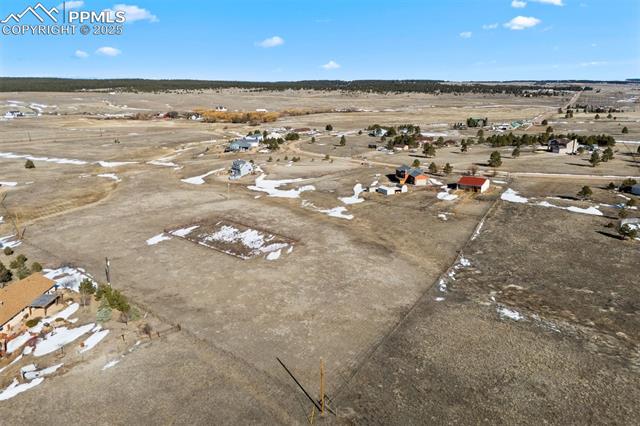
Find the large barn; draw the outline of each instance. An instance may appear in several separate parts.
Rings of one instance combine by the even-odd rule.
[[[482,193],[488,190],[490,186],[490,180],[485,178],[472,176],[462,176],[457,183],[458,189],[465,190]]]

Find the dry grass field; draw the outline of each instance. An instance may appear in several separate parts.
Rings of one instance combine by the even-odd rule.
[[[6,424],[46,424],[80,420],[88,424],[165,423],[173,424],[305,424],[312,406],[277,362],[278,356],[316,398],[320,358],[326,365],[327,392],[337,413],[317,422],[347,424],[480,423],[484,424],[597,423],[633,424],[638,417],[640,295],[637,288],[638,241],[621,241],[606,224],[617,221],[621,197],[603,187],[640,173],[635,152],[640,135],[638,104],[628,103],[615,120],[590,120],[581,113],[564,121],[556,112],[570,97],[523,98],[514,96],[260,92],[222,91],[183,94],[83,93],[1,93],[0,105],[47,105],[42,116],[0,121],[0,183],[0,196],[6,195],[0,217],[18,216],[26,231],[18,251],[50,268],[68,264],[83,268],[102,281],[105,256],[111,260],[111,282],[159,329],[180,330],[136,343],[136,325],[111,321],[112,334],[88,355],[32,389],[0,404]],[[495,122],[530,119],[544,113],[556,132],[609,133],[619,140],[614,159],[593,168],[584,156],[557,155],[524,149],[519,159],[510,158],[511,147],[500,148],[504,160],[489,192],[481,195],[452,190],[455,200],[442,199],[443,188],[475,164],[483,175],[495,172],[485,165],[493,148],[476,144],[465,154],[456,146],[438,149],[434,160],[406,150],[390,155],[367,148],[380,140],[357,132],[371,125],[419,124],[422,130],[457,140],[475,135],[474,130],[451,130],[451,123],[485,115]],[[287,116],[270,124],[205,123],[182,119],[106,119],[97,115],[213,108],[220,104],[237,110],[331,109],[354,108],[362,111]],[[354,195],[354,185],[390,184],[395,166],[415,160],[453,165],[454,173],[430,177],[443,182],[392,196],[363,192],[354,204],[341,200]],[[227,141],[254,130],[271,130],[282,127],[319,129],[313,145],[308,135],[273,152],[224,153]],[[230,182],[226,171],[236,158],[251,160],[264,172],[267,190],[256,190],[260,173]],[[601,86],[602,92],[623,101],[638,93],[637,86]],[[530,200],[516,204],[500,198],[508,187]],[[9,385],[19,364],[0,374],[0,388]],[[602,217],[569,211],[567,207],[600,208]],[[592,186],[592,200],[574,199],[582,185]],[[0,221],[0,237],[16,233],[10,220]],[[102,370],[110,359],[123,355],[118,365]],[[541,125],[515,134],[544,132]],[[26,158],[34,159],[35,169],[24,169]],[[618,133],[619,123],[629,126],[629,134]],[[557,208],[535,204],[546,200]],[[267,251],[267,244],[284,244]],[[337,143],[344,133],[348,144]]]

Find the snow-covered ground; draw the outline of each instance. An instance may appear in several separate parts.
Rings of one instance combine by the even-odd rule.
[[[9,181],[0,181],[0,186],[2,186],[15,187],[17,184],[17,182]]]
[[[63,164],[84,165],[88,163],[82,160],[61,158],[37,157],[26,154],[17,154],[9,152],[0,152],[0,158],[13,159],[21,159],[30,160],[36,162],[50,162],[58,164]]]
[[[164,233],[160,233],[146,240],[146,244],[149,246],[155,245],[163,241],[172,239],[172,238]]]
[[[134,164],[138,164],[138,162],[125,162],[105,161],[99,161],[95,164],[99,164],[101,167],[108,168],[112,168],[127,165]]]
[[[65,326],[56,328],[45,335],[44,339],[38,342],[33,352],[33,356],[40,357],[56,351],[62,347],[74,341],[92,330],[95,324],[92,323],[70,329]]]
[[[98,174],[97,176],[99,177],[111,179],[117,182],[120,182],[121,180],[116,174],[112,173],[107,173],[109,174]]]
[[[307,185],[292,189],[284,190],[278,188],[282,186],[303,181],[304,180],[299,178],[295,179],[273,180],[267,180],[264,174],[256,178],[255,185],[247,186],[250,190],[263,192],[267,193],[269,197],[294,198],[299,198],[301,192],[316,190],[313,185]]]
[[[599,216],[603,216],[603,214],[596,206],[592,206],[585,208],[574,206],[565,207],[556,205],[551,203],[547,201],[539,201],[530,205],[532,205],[550,208],[555,208],[572,212],[577,213],[595,215]],[[509,188],[501,194],[501,198],[502,200],[515,203],[525,204],[529,204],[530,199],[519,195],[517,194],[519,193]]]
[[[83,343],[83,347],[79,351],[79,353],[84,353],[90,350],[94,347],[103,339],[109,334],[109,330],[97,330],[92,333]]]
[[[223,224],[218,230],[210,234],[199,234],[200,244],[207,246],[208,244],[219,242],[234,244],[240,244],[249,254],[234,253],[230,252],[229,253],[246,259],[262,255],[267,255],[268,260],[276,260],[281,256],[271,253],[279,252],[283,249],[289,249],[292,245],[288,243],[271,243],[275,237],[253,229],[247,229],[242,231],[231,225]],[[220,247],[214,245],[215,249]]]
[[[20,384],[16,378],[6,389],[0,392],[0,401],[8,400],[9,399],[38,385],[45,379],[42,378],[37,378],[32,381]]]
[[[339,198],[339,200],[348,205],[360,203],[364,201],[364,199],[359,197],[360,195],[364,190],[362,184],[358,183],[353,188],[354,195],[353,195],[349,197],[343,197]]]
[[[205,183],[204,178],[205,178],[213,174],[218,173],[225,170],[225,168],[221,168],[219,169],[213,170],[201,175],[189,178],[181,179],[182,182],[195,185],[201,185]]]
[[[17,240],[13,240],[15,237],[15,235],[8,235],[10,236],[0,237],[0,249],[4,249],[5,247],[14,248],[20,245],[21,241]]]
[[[93,277],[87,273],[84,269],[71,267],[62,267],[54,270],[50,269],[43,269],[44,276],[55,281],[58,286],[77,292],[79,292],[80,283],[85,279],[89,279],[96,287],[97,284]]]
[[[515,321],[519,321],[525,319],[524,315],[516,311],[503,306],[497,306],[496,308],[497,312],[503,320],[504,319],[510,319]]]

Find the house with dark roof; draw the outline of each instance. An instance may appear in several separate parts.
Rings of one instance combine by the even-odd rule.
[[[548,142],[548,151],[553,153],[560,154],[576,154],[578,149],[579,143],[575,140],[570,140],[566,138],[558,138],[552,139]]]

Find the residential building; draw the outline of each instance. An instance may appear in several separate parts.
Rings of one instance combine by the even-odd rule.
[[[230,179],[238,179],[253,172],[253,166],[250,162],[243,160],[234,160],[232,164],[231,170],[231,174]]]
[[[553,139],[548,142],[548,151],[553,153],[562,154],[576,154],[579,146],[577,140],[570,140],[566,138],[560,138],[558,139]]]
[[[458,189],[465,190],[482,193],[488,190],[490,186],[490,180],[485,178],[472,176],[463,176],[458,180],[457,185]]]
[[[47,309],[54,303],[59,302],[59,297],[55,293],[55,289],[56,283],[52,280],[45,277],[40,273],[33,273],[32,275],[15,283],[11,283],[0,289],[0,330],[5,332],[9,331],[18,325],[25,317],[36,316],[43,316],[47,314]]]

